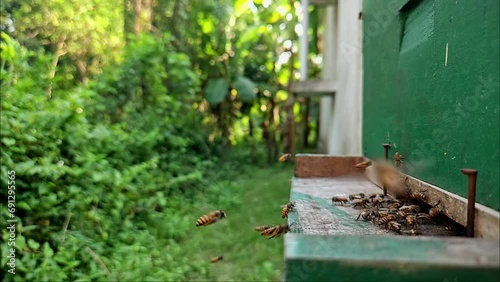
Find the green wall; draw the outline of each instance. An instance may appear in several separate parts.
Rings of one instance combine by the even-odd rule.
[[[391,156],[397,151],[406,157],[406,173],[467,198],[467,177],[460,172],[461,168],[470,167],[478,170],[477,201],[499,211],[499,142],[499,0],[412,0],[363,0],[363,55],[364,59],[363,106],[363,154],[372,158],[383,157],[383,142],[392,142]],[[448,44],[448,54],[446,60],[446,48]]]

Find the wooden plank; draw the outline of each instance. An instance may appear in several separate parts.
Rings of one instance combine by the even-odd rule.
[[[402,175],[402,182],[404,183],[405,187],[415,191],[425,191],[426,198],[425,200],[429,205],[434,205],[440,201],[440,206],[444,214],[458,223],[464,226],[467,224],[467,199],[449,192],[443,189],[408,175]],[[500,239],[500,213],[492,209],[478,203],[475,204],[475,237],[493,238]],[[465,181],[463,185],[467,185]]]
[[[312,5],[322,6],[331,5],[337,5],[338,0],[309,0],[309,4]]]
[[[292,234],[285,235],[285,281],[498,281],[500,273],[500,249],[498,240],[475,239],[455,237],[412,237],[390,236],[355,236],[351,235],[327,236]]]
[[[361,172],[355,168],[356,164],[363,161],[363,157],[337,157],[328,155],[312,154],[297,154],[295,157],[296,164],[295,169],[295,176],[303,178],[314,177],[334,177],[346,174],[355,174],[360,175]]]
[[[309,80],[307,81],[297,81],[292,83],[291,87],[291,91],[299,96],[303,95],[302,94],[310,96],[315,94],[319,95],[323,95],[327,94],[332,95],[336,92],[336,82],[333,80]]]
[[[292,232],[307,234],[332,235],[361,235],[388,234],[385,230],[376,226],[372,223],[356,219],[360,212],[360,210],[355,209],[348,205],[333,205],[331,198],[336,195],[348,197],[349,194],[353,194],[361,192],[368,193],[381,193],[380,189],[370,181],[362,176],[347,175],[333,178],[293,178],[290,200],[295,202],[295,208],[288,216],[288,222]]]

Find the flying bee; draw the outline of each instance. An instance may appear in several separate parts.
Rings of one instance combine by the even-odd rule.
[[[332,196],[332,201],[334,204],[339,203],[342,205],[345,203],[348,203],[349,200],[345,197],[341,196],[334,196],[333,198]]]
[[[210,261],[211,263],[215,263],[222,260],[223,258],[223,256],[219,256],[212,258]]]
[[[351,200],[351,201],[355,199],[361,199],[365,198],[365,194],[363,193],[359,193],[357,194],[350,194],[349,196],[349,200]]]
[[[279,158],[279,162],[284,162],[292,159],[292,155],[289,153],[288,153],[281,155]]]
[[[401,224],[397,223],[399,222],[394,221],[390,221],[386,224],[386,228],[388,229],[399,233],[401,230]]]
[[[399,167],[400,166],[403,159],[404,159],[403,155],[399,154],[399,152],[396,152],[394,155],[394,159],[393,157],[396,167]]]
[[[353,205],[352,207],[354,208],[360,206],[364,208],[367,208],[368,207],[367,202],[368,204],[369,200],[368,198],[364,198],[360,199],[355,199],[351,202]]]
[[[378,225],[386,225],[388,222],[397,220],[397,217],[395,215],[391,214],[388,215],[384,217],[381,217],[378,221]]]
[[[418,205],[405,205],[401,207],[400,206],[399,210],[410,213],[415,213],[419,212],[420,208]]]
[[[417,219],[415,215],[411,214],[413,215],[410,215],[406,216],[405,220],[406,226],[412,226],[412,229],[416,224]]]
[[[283,208],[281,213],[281,217],[284,218],[288,216],[289,211],[293,209],[295,206],[296,205],[292,202],[290,202],[286,204]]]
[[[290,230],[288,224],[284,224],[282,225],[278,225],[274,227],[269,228],[261,232],[261,235],[264,236],[268,236],[269,238],[269,239],[280,236],[287,233]]]
[[[256,225],[255,230],[261,232],[268,229],[272,227],[273,226],[267,225],[260,225],[262,226],[257,226]]]
[[[225,218],[226,215],[224,211],[222,210],[216,210],[218,211],[214,211],[202,216],[196,221],[196,226],[204,226],[212,224],[223,218]]]
[[[355,165],[355,167],[360,169],[364,169],[372,165],[372,162],[369,160],[365,161],[364,161]]]

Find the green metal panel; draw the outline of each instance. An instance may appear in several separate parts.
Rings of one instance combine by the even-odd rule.
[[[321,236],[294,234],[287,234],[285,242],[285,281],[500,281],[499,256],[499,246],[497,240],[482,240],[463,238],[442,237],[438,238],[428,237],[380,236]]]
[[[499,124],[499,10],[500,0],[467,1],[459,0],[421,1],[389,0],[363,0],[363,55],[364,59],[363,144],[364,155],[372,158],[383,157],[382,143],[391,142],[391,155],[397,150],[405,156],[407,173],[467,198],[467,178],[459,172],[461,168],[468,167],[478,170],[477,202],[500,211],[499,195],[499,145],[500,141]]]

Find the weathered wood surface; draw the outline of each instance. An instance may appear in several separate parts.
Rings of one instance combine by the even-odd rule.
[[[331,204],[331,198],[335,195],[348,195],[352,193],[364,192],[369,193],[381,191],[380,184],[373,178],[368,179],[371,175],[357,170],[354,166],[365,159],[361,157],[336,157],[327,155],[311,154],[298,154],[294,157],[296,162],[295,173],[295,178],[292,184],[291,200],[298,199],[297,208],[300,217],[295,220],[307,225],[299,227],[305,231],[316,229],[309,234],[335,234],[334,229],[345,223],[335,218],[342,218],[342,213],[357,217],[360,211],[347,207],[328,207],[319,205],[313,198],[322,199],[318,202]],[[440,202],[440,207],[445,215],[463,226],[466,226],[467,199],[448,192],[440,188],[410,176],[401,174],[401,182],[404,187],[413,191],[425,191],[426,201],[430,206]],[[476,202],[475,227],[475,237],[500,239],[500,213]],[[434,233],[441,235],[448,235],[437,228]],[[326,219],[332,214],[338,213],[337,217]],[[368,232],[362,234],[371,234],[372,231],[366,230],[361,232]],[[320,222],[332,222],[326,224]]]
[[[402,177],[402,181],[407,188],[418,191],[425,191],[426,198],[425,200],[429,205],[434,205],[440,202],[439,206],[442,210],[444,214],[458,223],[464,226],[467,224],[467,199],[449,192],[445,190],[410,176],[404,175]],[[476,237],[492,238],[499,239],[500,237],[500,213],[492,209],[478,203],[475,204],[475,230],[474,232]],[[466,180],[463,185],[467,185]]]
[[[297,154],[295,157],[296,162],[295,171],[295,176],[304,178],[317,177],[334,177],[347,174],[351,174],[362,175],[362,171],[355,168],[356,164],[363,161],[364,157],[335,157],[327,155],[309,154]]]
[[[414,237],[372,236],[325,236],[294,234],[286,234],[285,239],[285,281],[500,281],[500,248],[497,240],[475,239],[459,237]]]

